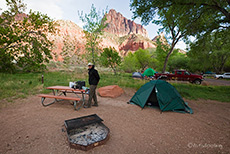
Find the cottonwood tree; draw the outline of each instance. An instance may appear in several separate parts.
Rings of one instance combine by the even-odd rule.
[[[139,69],[140,67],[142,72],[143,71],[148,67],[153,67],[154,63],[155,63],[155,59],[152,58],[151,56],[152,56],[148,50],[142,49],[140,48],[136,51],[135,51],[134,55],[136,59],[136,64]]]
[[[190,64],[192,69],[194,70],[198,70],[203,71],[211,70],[218,73],[223,73],[226,62],[230,59],[230,30],[228,31],[224,30],[221,32],[222,31],[217,31],[210,34],[209,33],[204,36],[203,39],[199,39],[194,42],[190,44],[190,50],[188,54],[191,60]],[[202,61],[202,63],[195,63],[199,61]]]
[[[157,61],[155,58],[155,55],[152,54],[156,52],[153,52],[153,53],[146,49],[141,49],[141,48],[139,49],[133,53],[131,52],[128,53],[127,56],[125,56],[121,66],[122,69],[127,72],[143,71],[148,67],[150,67],[155,69]]]
[[[154,21],[152,22],[163,27],[161,30],[162,32],[163,30],[167,33],[165,34],[170,34],[171,41],[169,51],[168,49],[167,54],[164,60],[164,65],[162,71],[163,72],[165,72],[166,68],[169,58],[173,51],[175,47],[175,46],[178,42],[180,40],[185,36],[186,32],[186,30],[185,29],[181,29],[180,30],[178,21],[181,16],[175,16],[174,14],[176,10],[174,8],[170,7],[161,9],[157,7],[150,5],[151,6],[147,5],[145,6],[146,8],[150,7],[149,10],[149,11],[152,9],[157,9],[157,13],[159,17],[159,20],[158,20],[151,18],[146,18],[146,11],[142,12],[140,12],[138,7],[133,4],[137,4],[135,3],[133,3],[132,8],[134,11],[134,18],[141,16],[142,20],[143,23],[144,21],[144,24],[148,24],[152,19]]]
[[[131,52],[129,52],[124,58],[122,62],[121,67],[124,71],[129,73],[137,71],[139,69],[137,65],[137,60],[135,55]]]
[[[100,59],[101,63],[103,66],[112,68],[112,69],[114,72],[115,75],[117,71],[116,72],[117,66],[119,66],[121,63],[121,58],[118,53],[115,49],[116,48],[112,48],[110,47],[108,48],[104,48],[102,54],[101,52]]]
[[[165,59],[165,64],[163,70],[164,73],[166,66],[169,57],[173,51],[173,49],[178,41],[183,38],[188,40],[188,36],[192,36],[199,37],[206,33],[214,30],[223,29],[228,29],[230,25],[230,15],[229,11],[230,1],[228,0],[219,0],[201,1],[185,0],[187,1],[181,0],[164,0],[160,1],[152,0],[131,0],[131,9],[134,14],[134,18],[141,17],[142,24],[147,24],[151,21],[162,26],[166,33],[171,34],[171,48],[168,53]],[[155,18],[157,14],[160,20],[158,22]]]
[[[79,11],[78,14],[80,19],[84,24],[84,26],[83,27],[86,40],[86,44],[85,46],[87,51],[90,56],[89,58],[88,56],[88,60],[92,60],[93,63],[96,64],[96,61],[99,50],[99,44],[101,40],[101,37],[100,37],[103,33],[103,29],[107,27],[107,24],[104,22],[108,19],[106,17],[106,13],[103,9],[103,11],[97,11],[93,4],[92,3],[91,9],[89,14],[83,14],[83,10],[81,13]]]
[[[48,62],[51,55],[52,42],[47,38],[47,33],[55,33],[55,27],[53,21],[46,15],[41,14],[40,12],[34,12],[30,10],[29,14],[25,14],[26,5],[20,0],[6,0],[6,2],[8,9],[3,12],[0,17],[0,51],[0,70],[3,72],[12,72],[18,67],[24,71],[37,71],[45,68],[44,62]]]
[[[154,0],[131,0],[131,9],[133,10],[134,16],[135,17],[141,17],[142,22],[145,24],[149,23],[150,21],[154,21],[157,14],[159,10],[166,9],[171,7],[177,10],[174,14],[176,16],[180,16],[182,15],[186,18],[180,18],[177,22],[181,23],[180,24],[180,28],[186,27],[187,25],[187,21],[194,23],[189,35],[201,35],[207,32],[210,32],[214,30],[220,29],[225,29],[230,27],[230,1],[228,0],[208,0],[204,1],[184,0],[164,0],[160,1]]]

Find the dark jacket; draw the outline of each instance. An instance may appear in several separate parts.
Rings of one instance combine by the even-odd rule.
[[[88,71],[89,79],[89,84],[92,85],[97,85],[100,79],[100,77],[97,70],[95,68],[94,70],[94,65],[91,69],[87,69],[90,71]]]

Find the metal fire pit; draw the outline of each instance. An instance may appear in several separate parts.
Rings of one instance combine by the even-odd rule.
[[[78,118],[67,120],[64,121],[65,125],[68,139],[71,148],[75,148],[83,150],[88,150],[105,143],[108,140],[109,136],[109,128],[105,126],[102,122],[103,121],[100,117],[95,114],[91,115]]]

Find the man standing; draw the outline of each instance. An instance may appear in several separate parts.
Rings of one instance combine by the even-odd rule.
[[[88,63],[88,70],[89,80],[88,78],[90,87],[89,98],[88,103],[86,107],[86,108],[90,108],[92,103],[92,98],[94,101],[93,107],[94,106],[96,106],[97,108],[98,105],[96,93],[97,84],[99,83],[100,77],[97,70],[95,68],[94,70],[94,65],[92,63]]]

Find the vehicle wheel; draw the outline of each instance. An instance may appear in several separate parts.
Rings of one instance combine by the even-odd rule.
[[[223,79],[223,77],[219,77],[218,79]]]
[[[201,80],[197,79],[193,82],[193,83],[197,85],[200,85],[201,84]]]

